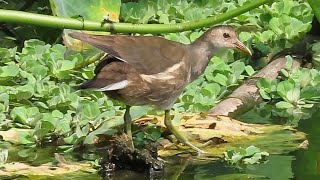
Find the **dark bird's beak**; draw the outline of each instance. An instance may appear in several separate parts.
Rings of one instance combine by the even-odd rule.
[[[241,41],[237,40],[237,41],[238,42],[234,43],[236,48],[237,49],[246,54],[251,56],[252,54],[252,53],[249,48],[244,45]]]

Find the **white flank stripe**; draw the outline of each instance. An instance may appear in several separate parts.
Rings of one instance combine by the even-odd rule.
[[[182,61],[178,63],[173,65],[173,66],[168,68],[163,72],[155,74],[148,75],[144,74],[140,74],[141,77],[145,80],[149,82],[150,82],[157,79],[164,80],[170,80],[175,78],[174,74],[175,74],[178,69],[182,66],[184,62],[183,63]]]
[[[129,84],[128,80],[124,80],[122,81],[108,85],[102,88],[98,89],[100,91],[108,91],[121,89],[125,87]]]

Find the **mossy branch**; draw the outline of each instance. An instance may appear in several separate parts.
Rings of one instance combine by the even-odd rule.
[[[246,3],[242,6],[238,8],[225,13],[206,18],[201,20],[184,23],[174,24],[142,24],[120,23],[108,23],[102,24],[102,22],[93,21],[87,20],[81,20],[77,19],[44,15],[25,12],[20,11],[6,10],[0,10],[0,22],[4,23],[23,24],[40,26],[56,28],[65,29],[85,30],[94,31],[110,31],[118,33],[165,33],[186,31],[214,25],[235,17],[258,7],[264,4],[273,2],[273,0],[253,0],[250,2]]]

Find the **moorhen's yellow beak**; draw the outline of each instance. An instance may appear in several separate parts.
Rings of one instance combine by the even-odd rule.
[[[238,42],[234,43],[236,48],[237,49],[246,54],[251,56],[252,54],[251,50],[242,43],[242,42],[238,40],[236,41]]]

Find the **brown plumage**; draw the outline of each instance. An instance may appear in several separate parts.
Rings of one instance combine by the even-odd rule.
[[[72,37],[88,43],[108,53],[108,55],[97,66],[95,70],[95,77],[81,85],[80,88],[85,89],[96,89],[104,92],[107,96],[121,101],[128,105],[127,112],[129,112],[129,107],[137,105],[151,105],[160,110],[166,110],[166,124],[171,131],[175,134],[180,141],[188,145],[201,153],[203,151],[193,145],[175,130],[168,118],[169,111],[186,86],[203,73],[213,55],[221,48],[233,48],[238,49],[248,54],[251,54],[250,50],[239,41],[235,32],[230,26],[217,26],[210,29],[194,42],[189,45],[187,45],[157,37],[133,36],[123,36],[119,35],[113,36],[92,35],[81,33],[74,33],[68,34]]]

